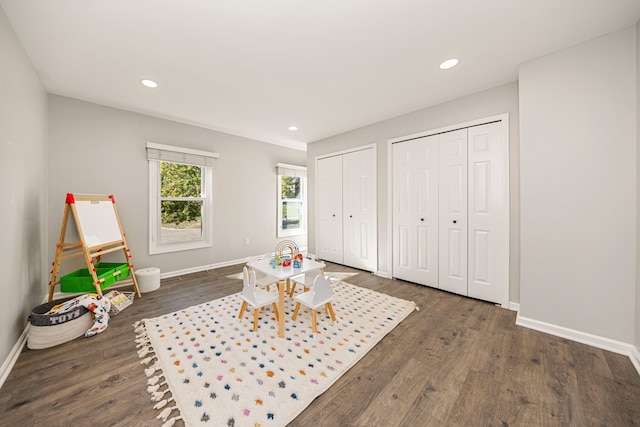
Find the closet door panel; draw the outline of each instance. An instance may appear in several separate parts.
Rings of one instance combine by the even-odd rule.
[[[440,180],[439,191],[439,288],[458,294],[467,295],[467,151],[467,128],[439,135],[439,176]]]
[[[335,156],[318,160],[317,184],[318,192],[318,255],[321,259],[341,264],[343,263],[343,257],[342,202],[343,197],[342,174],[342,156]]]
[[[503,196],[502,191],[504,178],[501,169],[502,156],[501,129],[500,123],[492,123],[474,127],[468,129],[469,137],[468,167],[469,179],[469,216],[468,220],[469,236],[469,248],[468,295],[475,298],[495,302],[501,302],[502,284],[498,273],[500,269],[500,260],[505,258],[502,252],[500,235],[501,229],[501,220],[504,209],[502,205]]]
[[[343,154],[343,215],[344,237],[344,264],[369,271],[377,271],[377,244],[376,179],[375,168],[376,164],[375,152],[372,148]]]
[[[393,164],[393,212],[393,277],[424,285],[437,286],[438,277],[438,136],[432,136],[394,144],[392,148]]]
[[[402,279],[412,281],[415,266],[412,258],[414,254],[414,237],[412,221],[414,206],[416,202],[413,196],[413,189],[415,185],[412,173],[412,164],[413,142],[406,141],[392,145],[392,192],[393,198],[392,202],[393,256],[393,276]]]

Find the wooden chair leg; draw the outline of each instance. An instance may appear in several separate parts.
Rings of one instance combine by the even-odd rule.
[[[276,303],[275,302],[273,303],[272,304],[275,314],[276,318],[276,320],[279,320],[279,313],[278,308]]]
[[[296,304],[292,318],[293,321],[295,321],[298,313],[298,311],[300,307],[300,303],[298,301]]]
[[[245,301],[243,301],[241,306],[240,311],[238,315],[238,318],[242,318],[247,305],[247,302]]]
[[[316,320],[317,319],[316,310],[312,310],[312,331],[315,333],[317,333],[317,329]]]
[[[296,284],[294,281],[291,286],[290,292],[289,293],[289,297],[292,298],[293,298],[294,293],[296,285]]]
[[[258,308],[254,309],[254,326],[253,328],[254,332],[257,332],[258,328]]]
[[[336,319],[331,303],[330,302],[326,304],[327,309],[332,319],[332,321],[335,321]]]

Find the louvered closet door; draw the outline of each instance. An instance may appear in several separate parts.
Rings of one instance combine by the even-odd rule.
[[[501,298],[502,280],[499,275],[501,259],[508,259],[508,254],[502,254],[501,233],[500,223],[504,210],[502,206],[504,182],[505,177],[501,169],[502,151],[500,123],[492,123],[468,128],[468,180],[469,184],[468,235],[468,296],[492,302],[500,302]]]
[[[343,262],[342,197],[342,156],[335,156],[318,160],[317,166],[318,210],[318,251],[317,255],[324,260],[342,264]]]
[[[439,135],[439,270],[439,288],[457,294],[467,295],[467,128]]]
[[[372,148],[343,154],[343,227],[344,231],[343,238],[344,264],[349,266],[370,271],[377,271],[377,232],[376,193],[375,152]]]
[[[392,219],[393,235],[393,276],[408,281],[434,287],[438,287],[438,136],[430,136],[413,140],[396,143],[392,145],[393,201]]]

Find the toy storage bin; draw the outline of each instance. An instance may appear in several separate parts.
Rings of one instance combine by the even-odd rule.
[[[70,297],[49,302],[33,308],[31,313],[28,318],[30,325],[27,340],[27,347],[30,349],[43,349],[64,343],[83,335],[93,324],[93,319],[90,311],[83,306],[79,305],[71,311],[67,313],[50,315],[46,314],[51,308],[75,297]]]
[[[61,292],[75,293],[90,292],[95,292],[95,288],[92,277],[88,269],[84,268],[75,271],[61,277],[60,282],[60,288]],[[94,265],[98,279],[104,279],[100,286],[102,290],[112,285],[117,281],[127,277],[131,274],[127,263],[115,263],[99,262]]]
[[[155,267],[146,268],[137,270],[135,272],[141,294],[142,293],[150,292],[156,290],[160,287],[160,269]]]
[[[95,264],[95,267],[98,268],[113,269],[113,274],[114,282],[130,276],[130,271],[129,267],[127,263],[118,263],[100,262]]]
[[[91,274],[87,268],[83,268],[63,276],[60,279],[60,291],[63,292],[74,293],[95,292],[95,288]],[[116,282],[113,273],[113,268],[96,268],[96,274],[99,280],[104,279],[100,286],[101,289],[104,289]]]

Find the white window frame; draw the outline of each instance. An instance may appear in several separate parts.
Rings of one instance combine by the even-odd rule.
[[[213,195],[212,191],[213,181],[213,166],[218,155],[214,153],[148,142],[146,146],[148,154],[149,170],[149,255],[212,247],[213,243]],[[160,237],[161,229],[161,205],[160,188],[161,184],[160,169],[160,162],[167,162],[193,165],[202,167],[202,176],[201,197],[195,198],[180,198],[180,200],[202,200],[202,239],[168,243],[161,243]]]
[[[307,233],[307,196],[306,192],[307,188],[306,167],[281,163],[276,164],[277,178],[277,238],[303,235]],[[300,227],[293,229],[282,229],[282,220],[283,202],[281,188],[283,176],[291,176],[301,178],[300,187],[300,199],[302,203],[300,208],[301,212]]]

